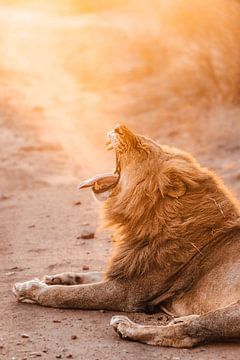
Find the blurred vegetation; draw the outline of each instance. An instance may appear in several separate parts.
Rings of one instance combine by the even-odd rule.
[[[0,5],[17,6],[21,6],[25,8],[31,9],[51,11],[55,12],[57,8],[58,13],[67,14],[76,14],[86,12],[92,12],[109,10],[118,7],[128,7],[134,6],[135,1],[130,0],[60,0],[56,1],[40,0],[42,1],[36,0],[0,0]],[[140,0],[138,3],[142,1]]]

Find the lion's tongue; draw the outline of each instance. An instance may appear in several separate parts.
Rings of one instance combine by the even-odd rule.
[[[94,191],[98,192],[102,192],[106,191],[111,188],[114,187],[117,182],[119,178],[120,177],[116,174],[112,174],[108,173],[110,174],[100,174],[93,177],[87,180],[83,181],[79,184],[79,189],[87,188],[89,187],[93,188]]]

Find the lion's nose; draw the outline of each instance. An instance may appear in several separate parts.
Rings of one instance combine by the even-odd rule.
[[[125,125],[124,125],[118,124],[120,125],[117,125],[114,129],[115,132],[120,135],[124,135],[126,133],[127,129]]]

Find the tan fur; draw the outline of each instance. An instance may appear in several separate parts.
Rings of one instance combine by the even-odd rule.
[[[108,197],[103,204],[103,216],[105,225],[113,228],[116,249],[105,274],[96,273],[82,274],[64,273],[45,277],[44,281],[34,280],[14,285],[14,292],[19,301],[31,301],[45,306],[88,309],[100,309],[126,311],[155,311],[160,308],[179,316],[186,316],[164,327],[140,326],[121,316],[113,317],[112,324],[115,330],[123,337],[154,345],[182,347],[190,347],[209,341],[239,339],[240,335],[240,213],[239,206],[234,198],[214,173],[200,166],[190,155],[173,148],[158,145],[150,139],[134,134],[124,126],[118,126],[109,135],[109,140],[116,153],[116,169],[114,175],[114,184],[104,183],[104,179],[109,179],[109,175],[97,177]],[[86,184],[93,184],[93,193],[95,183],[91,179]]]

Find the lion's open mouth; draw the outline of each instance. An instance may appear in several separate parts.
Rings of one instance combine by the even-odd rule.
[[[88,188],[90,187],[96,193],[102,193],[113,189],[117,184],[120,178],[121,170],[118,151],[118,147],[120,143],[119,138],[120,133],[118,131],[116,127],[115,130],[109,132],[107,135],[108,140],[106,144],[106,148],[108,151],[114,149],[115,151],[116,162],[115,169],[113,173],[101,174],[95,176],[91,178],[81,182],[79,185],[79,189]]]
[[[111,130],[113,131],[108,132],[107,136],[108,140],[106,144],[106,148],[108,151],[113,149],[115,148],[116,150],[119,144],[119,139],[118,135],[115,130]]]

